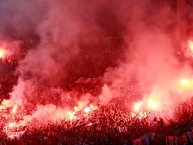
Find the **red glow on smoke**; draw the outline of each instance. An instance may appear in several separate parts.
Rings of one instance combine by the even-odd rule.
[[[87,120],[97,112],[104,113],[106,108],[110,110],[112,106],[118,104],[126,110],[130,117],[146,118],[149,112],[157,112],[161,113],[164,109],[169,110],[173,113],[172,106],[176,106],[180,102],[187,101],[193,94],[193,85],[191,60],[189,61],[189,56],[193,56],[193,41],[189,40],[185,42],[186,48],[181,54],[187,54],[188,58],[181,62],[174,54],[176,44],[173,44],[175,39],[172,34],[177,32],[170,32],[165,30],[172,26],[170,18],[166,17],[168,12],[169,17],[173,16],[173,10],[164,9],[160,15],[158,10],[155,17],[150,16],[146,22],[147,14],[153,14],[146,7],[150,8],[150,2],[141,1],[131,2],[130,5],[128,1],[118,2],[114,1],[112,5],[105,1],[95,2],[87,4],[80,2],[68,1],[46,2],[45,6],[41,6],[40,11],[34,12],[32,8],[26,15],[14,13],[15,21],[20,20],[16,25],[12,24],[12,29],[0,32],[0,39],[0,61],[8,60],[2,66],[2,79],[0,83],[0,91],[3,92],[3,86],[10,86],[0,105],[0,115],[5,119],[3,123],[5,127],[10,128],[29,125],[36,126],[36,124],[40,126],[49,123],[59,123],[69,121],[71,125],[76,121]],[[33,40],[24,37],[30,34]],[[13,73],[16,78],[9,78]],[[44,16],[38,12],[45,12]],[[27,7],[27,3],[21,5]],[[18,10],[22,6],[18,6]]]

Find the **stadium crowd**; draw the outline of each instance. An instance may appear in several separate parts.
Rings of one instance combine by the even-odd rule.
[[[12,139],[9,139],[7,135],[3,131],[3,126],[1,126],[2,131],[0,137],[0,145],[167,145],[178,145],[187,143],[188,145],[192,145],[192,137],[188,136],[188,134],[192,133],[193,119],[193,104],[181,104],[180,107],[176,108],[176,113],[179,117],[177,121],[155,117],[151,123],[148,116],[141,118],[137,116],[132,116],[128,114],[128,110],[123,107],[124,106],[116,103],[112,103],[111,105],[101,107],[86,116],[81,117],[74,121],[66,121],[64,120],[57,123],[49,123],[43,126],[33,127],[33,125],[27,125],[25,128],[25,133],[20,137]]]
[[[140,117],[140,114],[131,115],[131,110],[128,109],[131,108],[125,100],[116,100],[116,99],[107,105],[99,105],[99,108],[79,117],[75,121],[65,120],[61,120],[56,123],[48,123],[43,125],[39,125],[29,124],[20,130],[17,129],[12,132],[24,131],[24,134],[18,137],[10,138],[8,134],[4,130],[4,120],[5,118],[0,115],[0,145],[184,145],[186,142],[188,145],[192,145],[193,110],[193,99],[188,103],[181,104],[175,108],[175,112],[176,120],[165,118],[158,116],[154,116],[152,121],[147,114]],[[40,90],[41,93],[33,94],[39,97],[35,99],[32,97],[27,106],[28,110],[34,110],[36,106],[32,104],[47,104],[52,103],[58,105],[65,104],[67,100],[69,105],[73,106],[75,104],[72,100],[68,99],[67,94],[62,94],[65,93],[62,89],[58,89],[52,88],[48,90],[49,92],[44,88],[42,89],[45,91]],[[1,94],[6,94],[11,91],[9,89],[5,92],[4,88],[12,88],[13,84],[15,84],[17,79],[12,79],[12,81],[9,81],[9,75],[5,75],[4,79],[0,79],[1,84],[0,88]],[[78,99],[81,96],[81,94],[73,90],[68,93]],[[57,101],[59,95],[61,96],[60,101]],[[135,90],[133,87],[128,89],[130,90]],[[2,96],[2,98],[8,98],[8,96]],[[48,93],[50,96],[45,99]],[[5,83],[7,82],[12,82],[9,84]],[[26,112],[27,115],[31,112]],[[129,95],[131,93],[129,90]]]

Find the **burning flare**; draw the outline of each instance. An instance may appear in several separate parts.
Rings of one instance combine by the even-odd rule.
[[[85,109],[84,107],[84,111],[85,113],[89,113],[91,110],[91,108],[90,107],[86,107]]]
[[[17,124],[14,122],[10,122],[8,126],[11,128],[15,126]]]
[[[193,41],[192,40],[188,40],[188,46],[191,52],[192,54],[193,52]]]
[[[155,100],[149,99],[148,102],[148,107],[149,105],[150,109],[157,110],[158,109],[158,105],[157,102],[153,101]]]
[[[0,59],[1,59],[5,58],[6,54],[6,50],[4,48],[0,47]]]
[[[134,105],[134,109],[135,111],[139,111],[142,107],[143,103],[141,100],[140,102],[136,102]]]
[[[15,114],[17,110],[18,106],[16,105],[14,105],[12,111],[13,114]]]
[[[189,79],[181,79],[181,83],[183,86],[187,86],[189,83]]]
[[[191,90],[193,86],[193,79],[183,78],[180,80],[179,81],[179,86],[181,90]]]

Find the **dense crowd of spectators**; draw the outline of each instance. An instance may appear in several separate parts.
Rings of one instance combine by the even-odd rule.
[[[122,145],[134,145],[138,144],[151,145],[165,145],[168,137],[174,138],[175,137],[180,137],[186,134],[193,126],[193,100],[188,103],[181,104],[175,108],[175,112],[176,120],[169,119],[165,118],[161,118],[155,115],[153,121],[150,121],[148,115],[141,117],[137,116],[139,115],[132,116],[128,106],[124,104],[124,101],[120,100],[115,100],[108,104],[109,105],[101,106],[99,104],[99,108],[73,121],[65,120],[60,121],[56,123],[46,123],[43,125],[39,125],[29,124],[24,128],[25,132],[22,136],[18,138],[10,139],[4,130],[3,117],[0,117],[1,121],[0,126],[1,126],[0,139],[0,145]],[[71,102],[70,106],[74,105],[73,101],[69,98],[69,102],[67,96],[74,96],[75,102],[77,101],[83,92],[81,93],[74,90],[66,92],[62,89],[49,88],[49,90],[43,88],[40,92],[42,93],[33,94],[34,96],[38,96],[38,99],[32,99],[37,97],[28,98],[30,103],[29,102],[27,106],[28,110],[34,110],[36,106],[32,104],[44,104],[54,103],[57,105],[59,105]],[[11,91],[12,85],[16,82],[17,78],[15,75],[10,81],[10,75],[8,74],[0,79],[1,85],[1,94],[6,94]],[[144,136],[148,138],[149,144],[144,142]],[[181,142],[181,144],[188,143],[187,136],[185,140]],[[59,100],[57,104],[58,96],[62,96]],[[4,89],[8,87],[8,90]],[[31,112],[25,112],[28,114]],[[136,90],[132,88],[131,90]]]
[[[165,119],[159,118],[155,116],[153,123],[150,123],[148,116],[141,118],[137,116],[133,116],[129,115],[127,108],[125,108],[123,104],[117,103],[112,103],[109,105],[104,106],[74,121],[66,121],[64,120],[57,123],[47,123],[46,125],[40,126],[26,125],[26,131],[22,137],[13,139],[9,139],[5,133],[1,132],[0,140],[0,144],[11,145],[92,145],[129,145],[133,145],[137,144],[135,140],[139,140],[142,144],[142,142],[144,135],[148,136],[149,144],[152,145],[162,145],[166,144],[166,137],[181,137],[189,131],[193,125],[193,104],[180,104],[183,106],[176,109],[176,115],[180,115],[179,116],[178,120]],[[185,139],[182,144],[189,141]]]

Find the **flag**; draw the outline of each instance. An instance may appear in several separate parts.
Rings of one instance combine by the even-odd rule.
[[[25,129],[24,131],[14,132],[9,132],[7,133],[7,137],[11,139],[18,138],[22,137],[23,135],[26,131]]]

